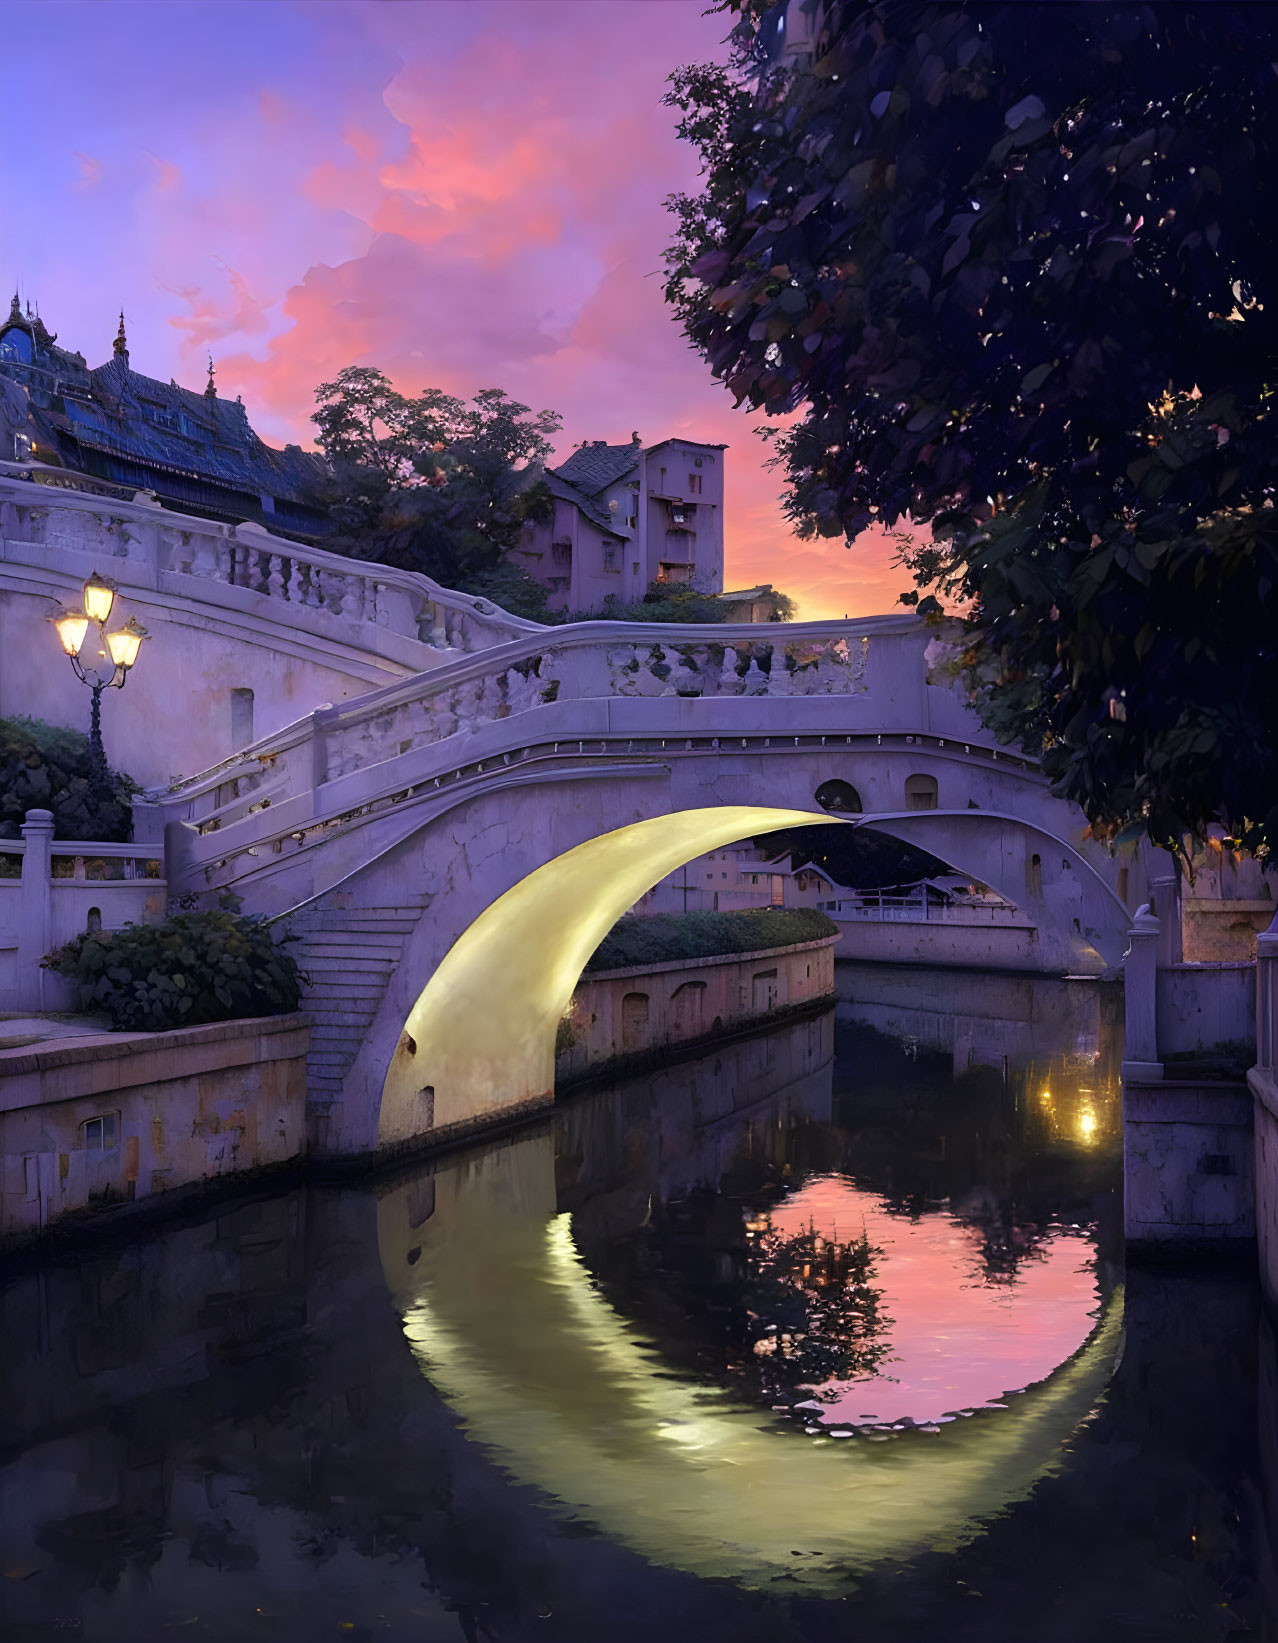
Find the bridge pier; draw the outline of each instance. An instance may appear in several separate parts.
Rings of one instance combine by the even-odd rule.
[[[1166,972],[1176,960],[1164,923],[1145,906],[1135,914],[1124,965],[1126,1034],[1123,1066],[1124,1212],[1126,1240],[1133,1249],[1250,1246],[1256,1238],[1257,1185],[1253,1133],[1253,1095],[1241,1077],[1220,1076],[1220,1069],[1204,1059],[1166,1061],[1175,1023],[1160,1019],[1160,967]],[[1220,1038],[1228,1036],[1221,1023],[1227,1006],[1217,974],[1205,970],[1198,979],[1206,1012],[1216,1020]],[[1175,906],[1165,879],[1160,882],[1169,914]]]

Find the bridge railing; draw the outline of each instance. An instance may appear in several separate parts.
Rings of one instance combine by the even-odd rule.
[[[124,585],[179,591],[175,577],[247,591],[268,601],[267,614],[284,626],[310,626],[327,618],[340,618],[347,642],[358,645],[362,634],[371,642],[384,629],[440,651],[476,652],[521,636],[546,633],[543,626],[511,615],[488,601],[444,588],[420,574],[364,562],[288,540],[250,522],[236,526],[171,512],[139,492],[133,501],[65,487],[80,476],[69,474],[57,484],[18,477],[27,470],[7,463],[0,466],[0,558],[52,565],[51,552],[86,556]]]
[[[168,820],[191,821],[203,829],[219,826],[424,748],[437,749],[442,760],[456,760],[466,740],[508,719],[532,725],[530,716],[549,706],[575,702],[652,703],[632,716],[663,732],[676,730],[683,702],[723,703],[750,698],[757,704],[751,716],[766,719],[765,703],[777,703],[791,729],[797,699],[839,698],[846,706],[863,697],[878,722],[922,728],[923,651],[930,637],[916,617],[892,616],[837,623],[689,626],[587,622],[546,630],[367,693],[343,707],[323,707],[217,766],[148,796]]]

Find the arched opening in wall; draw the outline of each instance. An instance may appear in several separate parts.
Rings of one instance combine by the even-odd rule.
[[[814,796],[817,803],[822,809],[835,814],[848,814],[861,813],[863,809],[861,798],[856,788],[849,783],[840,779],[833,779],[822,783],[817,789]]]
[[[1030,896],[1036,898],[1042,895],[1042,870],[1041,857],[1039,853],[1032,853],[1028,859],[1026,875],[1027,891]]]
[[[671,1031],[673,1037],[682,1039],[698,1037],[705,1029],[704,1018],[704,1001],[707,985],[703,980],[683,983],[674,992],[671,999]]]
[[[644,1047],[647,1037],[649,1018],[649,994],[642,992],[629,992],[624,995],[621,1002],[621,1035],[623,1052],[631,1052]]]
[[[89,908],[86,918],[86,933],[92,933],[100,931],[102,927],[102,917],[100,908],[95,906]]]
[[[938,784],[936,778],[930,775],[919,773],[906,778],[904,790],[905,806],[907,810],[922,811],[938,809]]]

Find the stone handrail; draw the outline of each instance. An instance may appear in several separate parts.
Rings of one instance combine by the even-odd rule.
[[[172,512],[149,499],[127,501],[14,477],[11,472],[0,476],[0,539],[41,549],[54,548],[87,555],[122,581],[157,588],[164,573],[247,590],[272,601],[272,616],[283,624],[312,612],[326,612],[352,625],[349,639],[357,645],[363,625],[389,630],[439,650],[474,652],[521,636],[546,633],[543,626],[509,614],[487,600],[445,589],[422,574],[356,560],[280,537],[253,523],[232,525]]]
[[[906,615],[793,625],[717,625],[625,624],[591,621],[545,630],[372,691],[339,708],[325,707],[250,745],[220,765],[147,796],[169,818],[216,826],[423,747],[450,746],[489,726],[557,702],[640,699],[781,699],[864,696],[873,693],[908,697],[907,680],[920,692],[924,682],[920,665],[900,672],[900,640],[920,641],[926,632],[917,618]],[[653,717],[657,725],[673,719],[668,710]]]

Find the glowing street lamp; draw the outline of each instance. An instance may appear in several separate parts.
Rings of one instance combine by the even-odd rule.
[[[62,648],[79,679],[91,689],[90,765],[92,786],[100,790],[107,786],[108,770],[100,730],[100,700],[104,688],[122,688],[148,634],[133,617],[109,633],[105,627],[115,604],[116,586],[96,572],[82,585],[83,608],[78,611],[60,610],[51,616]]]

